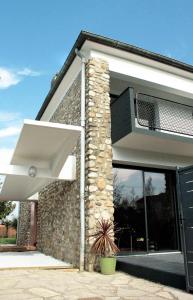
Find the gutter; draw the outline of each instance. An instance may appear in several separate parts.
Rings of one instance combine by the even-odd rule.
[[[84,31],[81,31],[79,35],[62,68],[58,75],[58,76],[49,92],[44,101],[41,108],[36,117],[36,120],[40,120],[43,114],[52,98],[54,94],[68,70],[73,61],[76,56],[75,50],[77,49],[80,50],[86,40],[87,40],[103,45],[111,47],[128,52],[147,58],[151,60],[159,62],[164,64],[169,65],[188,72],[193,73],[193,66],[167,57],[162,55],[151,52],[138,47],[133,46],[129,44],[125,43],[98,35]]]

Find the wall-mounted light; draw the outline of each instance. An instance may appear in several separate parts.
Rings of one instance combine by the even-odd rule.
[[[28,171],[28,175],[31,177],[36,177],[37,173],[37,168],[34,166],[30,166]]]

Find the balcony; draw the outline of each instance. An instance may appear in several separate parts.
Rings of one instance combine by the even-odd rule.
[[[128,88],[117,98],[113,100],[111,106],[112,136],[113,146],[115,147],[152,152],[157,152],[172,155],[193,157],[193,106],[187,105],[183,103],[176,102],[150,95],[141,92],[134,95],[134,91],[132,88]]]
[[[173,134],[183,136],[193,136],[193,107],[165,99],[160,98],[140,93],[138,93],[135,102],[135,112],[136,126],[144,128],[151,130]]]

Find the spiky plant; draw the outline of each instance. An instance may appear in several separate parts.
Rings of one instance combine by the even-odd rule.
[[[102,219],[98,221],[97,225],[97,229],[95,234],[91,235],[91,237],[93,237],[95,239],[91,248],[91,253],[93,253],[93,254],[105,257],[112,256],[110,255],[115,254],[120,251],[114,242],[114,232],[115,234],[114,226],[113,222],[112,222],[109,220]]]

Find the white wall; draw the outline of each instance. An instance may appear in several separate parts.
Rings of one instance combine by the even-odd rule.
[[[174,169],[177,167],[183,167],[191,165],[193,165],[193,157],[189,157],[173,155],[158,153],[148,151],[143,151],[131,149],[127,149],[118,147],[113,147],[113,163],[117,163],[131,165],[160,168],[170,169]]]

